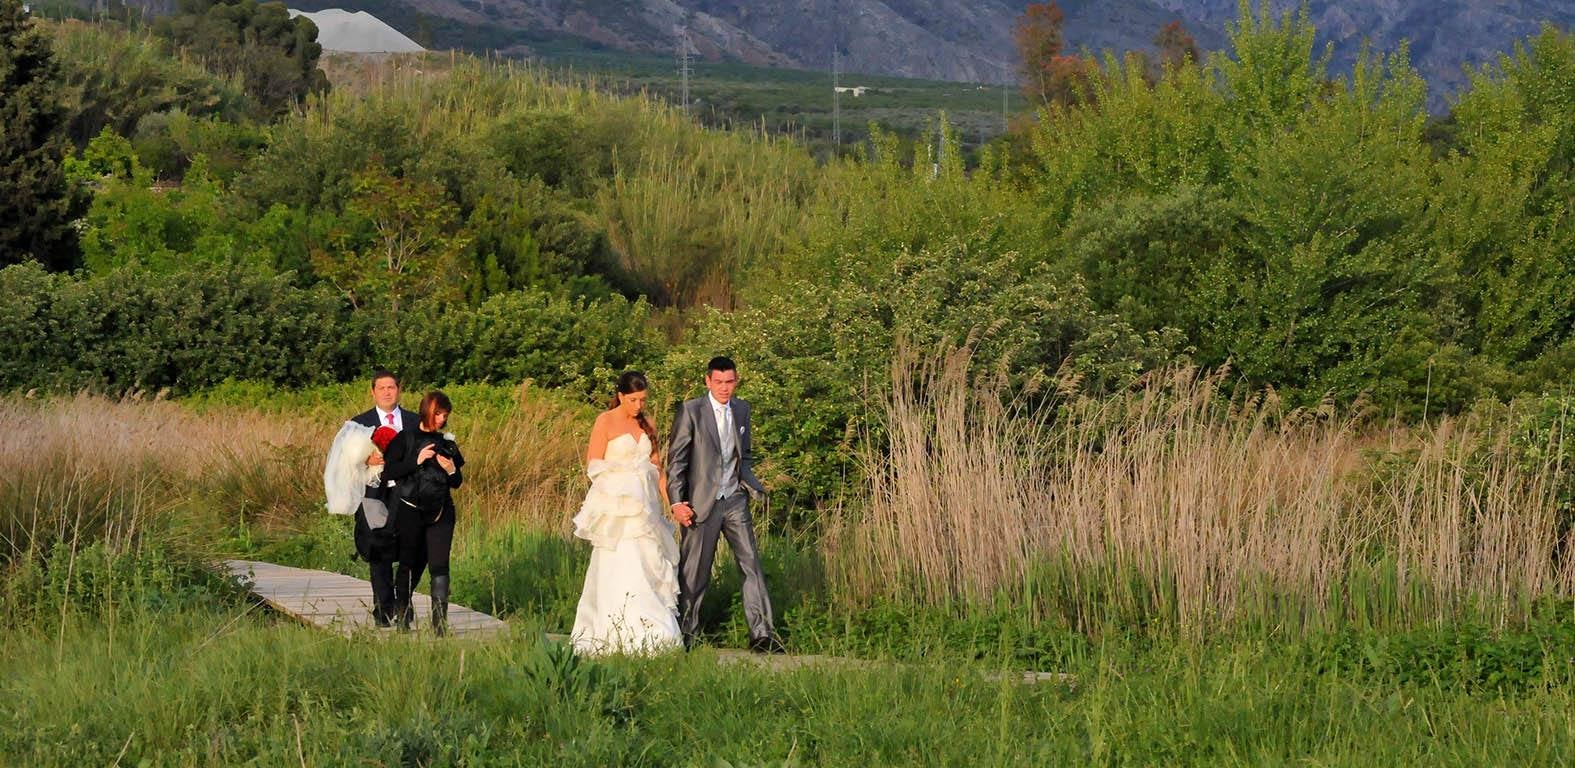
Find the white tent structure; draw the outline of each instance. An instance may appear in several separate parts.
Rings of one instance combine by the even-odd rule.
[[[317,41],[325,51],[356,53],[394,53],[421,52],[425,49],[395,29],[374,16],[364,11],[351,12],[340,9],[330,9],[314,12],[305,12],[290,8],[289,13],[291,17],[304,16],[312,20],[318,29]]]

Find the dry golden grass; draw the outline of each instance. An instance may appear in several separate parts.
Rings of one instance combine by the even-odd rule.
[[[833,596],[853,605],[877,599],[963,608],[1004,598],[1036,620],[1060,621],[1084,629],[1156,618],[1197,633],[1248,620],[1292,627],[1357,623],[1428,624],[1472,610],[1510,621],[1534,598],[1575,594],[1575,545],[1559,536],[1556,489],[1568,480],[1561,444],[1544,446],[1539,460],[1508,448],[1505,425],[1483,416],[1447,418],[1422,428],[1338,418],[1331,409],[1287,410],[1271,395],[1242,402],[1220,393],[1221,378],[1183,369],[1149,377],[1126,393],[1102,399],[1067,397],[1045,413],[1021,413],[969,377],[965,354],[926,363],[900,355],[884,420],[889,443],[867,452],[868,491],[854,513],[834,516],[820,543]],[[116,551],[149,536],[188,552],[215,554],[216,539],[239,528],[286,533],[320,520],[322,454],[341,420],[367,406],[363,387],[350,386],[318,391],[227,395],[184,402],[9,398],[0,410],[0,562],[78,540],[103,540]],[[454,429],[467,456],[467,484],[458,497],[462,517],[484,531],[504,527],[564,535],[583,494],[582,457],[592,409],[528,388],[456,387]]]
[[[1528,599],[1575,592],[1575,570],[1555,529],[1556,483],[1567,470],[1552,459],[1527,465],[1508,451],[1496,426],[1473,417],[1447,418],[1425,428],[1373,427],[1336,417],[1330,408],[1287,412],[1272,395],[1234,403],[1219,392],[1220,378],[1184,369],[1150,377],[1126,394],[1103,400],[1070,400],[1055,414],[1016,414],[1001,405],[997,391],[971,383],[963,353],[927,364],[905,355],[893,369],[893,394],[885,415],[891,450],[869,453],[869,488],[861,516],[847,517],[827,534],[825,555],[839,594],[850,600],[877,598],[939,604],[976,604],[1001,595],[1041,614],[1059,612],[1085,627],[1110,614],[1109,600],[1131,600],[1129,615],[1168,617],[1189,631],[1204,631],[1241,619],[1262,619],[1269,608],[1277,621],[1315,624],[1335,619],[1426,622],[1472,607],[1506,620]]]
[[[342,420],[369,406],[362,388],[350,387],[310,401],[182,404],[153,400],[112,400],[91,396],[40,400],[11,397],[0,408],[0,428],[7,436],[0,449],[0,562],[61,543],[102,539],[114,550],[132,546],[140,536],[155,532],[169,544],[196,552],[211,551],[219,531],[241,525],[264,531],[289,531],[306,526],[323,511],[322,469],[325,450]],[[519,523],[531,529],[564,532],[578,504],[584,435],[590,423],[583,409],[523,387],[509,396],[482,397],[482,387],[454,390],[457,414],[454,426],[467,457],[467,488],[457,496],[463,515],[487,525]]]

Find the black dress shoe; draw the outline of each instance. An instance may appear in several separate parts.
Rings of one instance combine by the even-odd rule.
[[[749,641],[749,649],[755,653],[770,654],[786,654],[787,650],[778,638],[774,636],[769,636],[753,638]]]
[[[393,625],[388,615],[381,607],[372,609],[371,613],[375,626],[379,628],[387,628]]]

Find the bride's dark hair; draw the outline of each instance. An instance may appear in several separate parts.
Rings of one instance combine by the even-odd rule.
[[[611,401],[611,408],[618,408],[621,403],[620,395],[630,394],[648,390],[648,380],[642,372],[632,370],[622,373],[617,381],[614,394]],[[637,417],[637,421],[642,430],[646,433],[654,445],[658,439],[654,425],[643,410]]]

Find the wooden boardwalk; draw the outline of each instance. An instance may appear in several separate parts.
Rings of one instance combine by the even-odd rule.
[[[370,614],[371,590],[369,582],[363,579],[325,571],[295,568],[257,561],[229,560],[223,564],[229,573],[248,582],[250,591],[284,614],[313,626],[347,635],[359,632],[394,633],[394,628],[376,628]],[[713,648],[717,663],[751,665],[784,672],[812,667],[854,669],[890,667],[891,663],[815,655],[762,655],[731,648]],[[509,626],[499,619],[451,602],[449,609],[450,635],[471,638],[486,638],[505,633]],[[1061,673],[984,671],[986,678],[1015,680],[1028,684],[1050,682],[1074,684],[1072,676]],[[415,632],[429,632],[430,601],[428,596],[418,593],[414,599],[416,611]],[[566,645],[570,639],[564,635],[548,633],[546,640]]]
[[[376,627],[371,616],[371,586],[366,580],[331,572],[296,568],[257,561],[231,560],[223,562],[229,574],[249,582],[251,591],[277,610],[310,625],[347,635],[358,632],[392,632],[397,630]],[[499,619],[451,602],[448,614],[449,631],[452,636],[482,638],[505,632],[508,625]],[[426,594],[414,595],[415,631],[429,631],[430,599]]]

